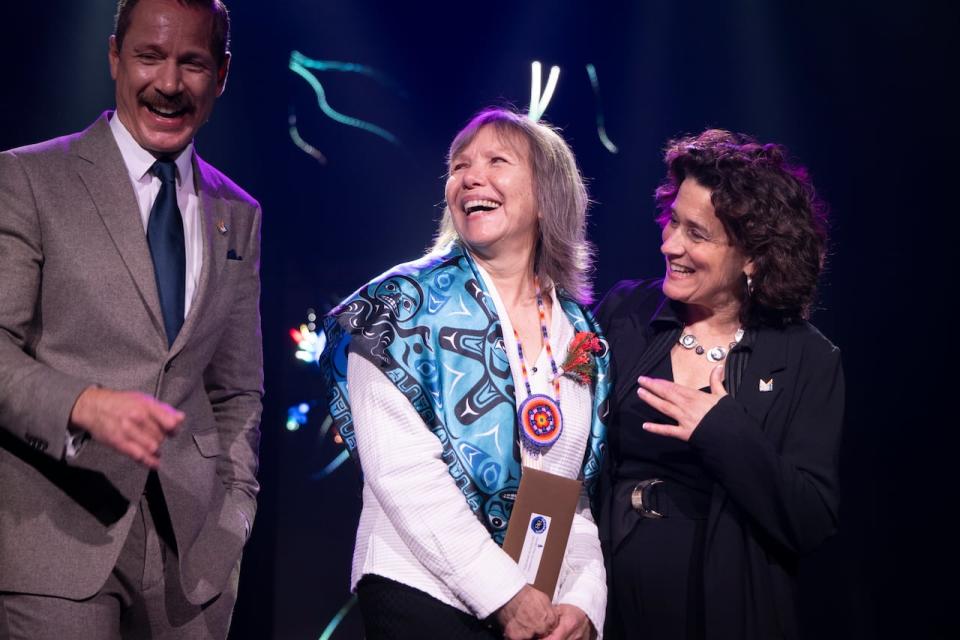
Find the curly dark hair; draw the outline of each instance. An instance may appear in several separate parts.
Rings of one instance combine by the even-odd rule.
[[[671,207],[682,183],[688,177],[711,191],[711,202],[732,243],[754,263],[754,271],[749,289],[745,277],[740,318],[745,326],[768,325],[780,326],[808,318],[815,296],[818,279],[825,264],[827,240],[827,206],[817,196],[806,168],[788,162],[786,148],[776,144],[761,144],[749,136],[711,128],[698,135],[671,140],[666,147],[665,160],[668,169],[666,179],[656,190],[655,196],[659,211],[657,219],[662,226],[669,221]]]

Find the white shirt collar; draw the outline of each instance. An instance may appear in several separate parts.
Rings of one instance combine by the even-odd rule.
[[[137,143],[115,112],[111,115],[109,124],[131,178],[136,182],[142,182],[157,159],[152,154]],[[192,158],[194,146],[192,140],[174,159],[178,172],[178,187],[182,188],[184,184],[193,185],[193,169]]]

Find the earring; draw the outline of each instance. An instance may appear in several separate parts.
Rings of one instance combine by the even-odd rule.
[[[746,275],[746,282],[748,293],[748,294],[752,295],[753,291],[752,279],[750,275]]]

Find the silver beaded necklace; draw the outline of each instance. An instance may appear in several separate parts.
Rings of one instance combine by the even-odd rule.
[[[714,363],[720,362],[724,360],[731,349],[732,349],[740,342],[744,335],[744,330],[741,326],[735,333],[733,341],[729,343],[727,347],[717,346],[707,349],[700,345],[697,339],[692,333],[683,332],[677,342],[684,348],[690,350],[694,350],[697,355],[704,355],[709,362]]]

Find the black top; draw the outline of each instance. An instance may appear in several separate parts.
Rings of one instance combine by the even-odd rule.
[[[615,457],[617,478],[641,480],[648,478],[659,478],[679,483],[688,488],[709,493],[712,482],[704,470],[697,455],[692,452],[688,444],[678,439],[650,433],[642,429],[642,423],[647,422],[676,425],[676,421],[663,414],[639,398],[636,393],[638,385],[634,382],[629,393],[619,406],[618,427],[609,433],[610,451]],[[668,351],[646,376],[673,381],[672,362]]]
[[[676,425],[675,421],[636,396],[638,385],[634,380],[627,395],[619,405],[615,425],[609,431],[609,452],[611,456],[613,490],[615,495],[611,517],[612,537],[618,544],[643,519],[632,506],[631,495],[638,481],[655,478],[665,482],[647,494],[653,509],[666,515],[668,502],[671,508],[668,517],[706,519],[713,482],[705,470],[697,454],[692,450],[687,442],[645,431],[641,426],[646,422]],[[673,375],[669,348],[651,370],[643,372],[646,376],[673,381]]]

